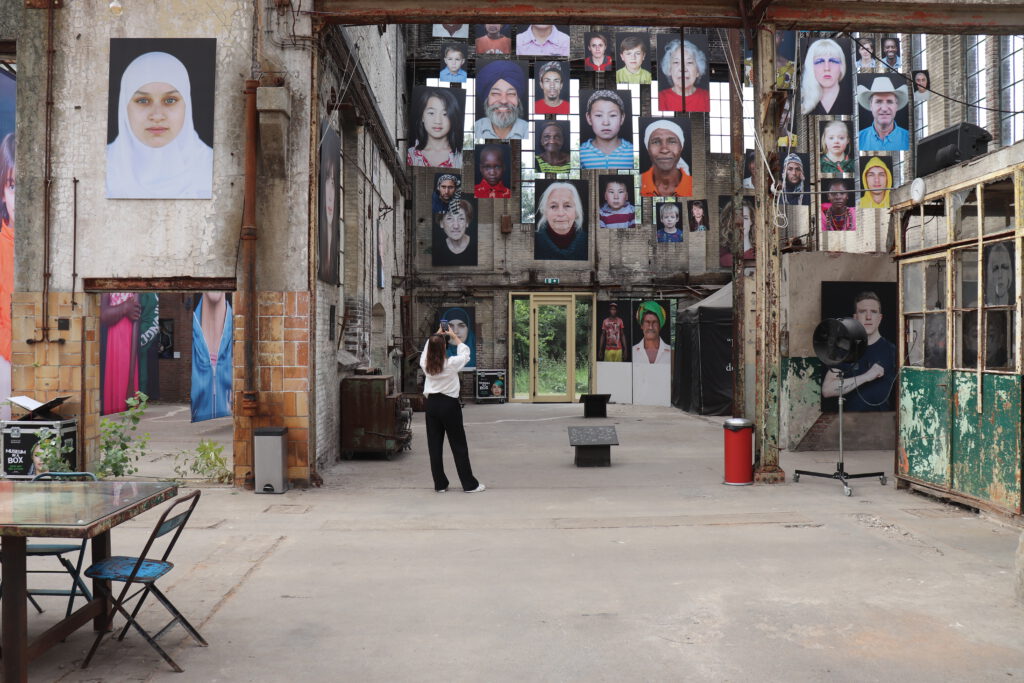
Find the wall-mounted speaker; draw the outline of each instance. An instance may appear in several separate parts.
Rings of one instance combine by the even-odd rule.
[[[981,127],[968,123],[961,123],[919,140],[916,149],[916,176],[921,177],[968,160],[986,153],[989,142],[993,139],[991,134]]]

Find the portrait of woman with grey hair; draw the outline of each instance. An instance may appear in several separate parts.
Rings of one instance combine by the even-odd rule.
[[[589,256],[585,209],[587,205],[587,180],[575,180],[559,181],[537,181],[536,190],[538,197],[535,216],[537,228],[535,233],[534,260],[587,260]]]
[[[661,58],[659,62],[659,84],[658,107],[660,111],[710,112],[710,98],[707,82],[708,63],[707,58],[707,40],[705,36],[691,35],[682,40],[670,34],[659,35],[659,43]]]

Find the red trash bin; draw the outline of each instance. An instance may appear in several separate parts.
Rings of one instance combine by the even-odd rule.
[[[749,485],[753,483],[752,421],[742,418],[730,418],[723,423],[724,431],[724,478],[723,483],[729,485]]]

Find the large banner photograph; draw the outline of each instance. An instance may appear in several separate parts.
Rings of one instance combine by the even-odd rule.
[[[110,40],[110,57],[107,144],[106,198],[167,199],[208,199],[212,198],[214,105],[216,62],[216,38],[140,39],[116,38]]]

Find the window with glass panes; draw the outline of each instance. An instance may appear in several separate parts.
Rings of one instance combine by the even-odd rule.
[[[1020,35],[1000,36],[1000,63],[999,67],[1000,79],[1000,117],[1001,141],[1004,146],[1009,145],[1024,139],[1024,36]]]
[[[987,59],[986,53],[987,41],[987,36],[976,35],[967,37],[967,46],[965,52],[966,101],[968,106],[966,118],[968,122],[984,127],[985,123],[985,110],[987,94],[987,77],[986,73]]]
[[[906,366],[1011,372],[1016,370],[1017,346],[1017,294],[1016,267],[1018,256],[1013,235],[1017,220],[1015,192],[1012,175],[951,192],[949,204],[934,198],[921,206],[910,209],[904,217],[904,252],[932,248],[935,254],[911,257],[901,263],[902,319],[904,336],[903,361]],[[947,251],[943,248],[952,240],[962,244]],[[978,238],[982,241],[964,245],[961,240]],[[949,217],[938,216],[947,205]]]
[[[730,88],[728,82],[717,82],[713,81],[709,83],[711,104],[709,116],[710,152],[726,154],[731,151],[730,126]]]

